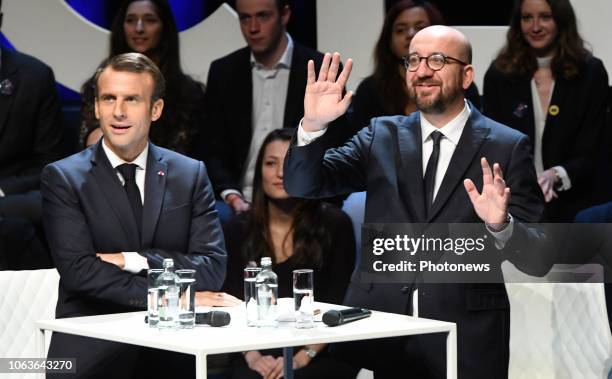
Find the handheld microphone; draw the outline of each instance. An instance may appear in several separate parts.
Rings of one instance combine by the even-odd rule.
[[[200,325],[209,325],[213,327],[221,327],[225,326],[229,324],[231,320],[231,316],[228,312],[222,311],[211,311],[209,312],[195,313],[195,324]],[[148,323],[148,316],[145,316],[145,323]]]
[[[322,322],[331,327],[341,325],[371,316],[371,311],[367,309],[359,308],[347,308],[349,309],[337,310],[330,310],[324,313],[322,317]]]
[[[223,311],[209,311],[211,312],[195,313],[195,323],[198,325],[209,325],[213,327],[222,327],[227,325],[231,322],[231,317],[230,313]]]

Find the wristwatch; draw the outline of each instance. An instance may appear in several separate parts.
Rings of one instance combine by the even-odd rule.
[[[317,353],[317,351],[310,347],[306,346],[303,349],[306,353],[309,358],[313,359],[316,357]]]

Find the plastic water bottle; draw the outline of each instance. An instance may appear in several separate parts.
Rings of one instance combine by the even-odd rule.
[[[174,272],[174,266],[173,259],[168,258],[163,261],[164,272],[157,278],[158,296],[158,314],[159,320],[157,325],[159,329],[177,329],[179,326],[179,301],[180,283],[179,278]]]
[[[271,269],[272,262],[270,257],[262,257],[261,262],[262,271],[256,276],[257,300],[258,326],[263,327],[277,327],[277,309],[278,287],[278,280],[277,276]]]

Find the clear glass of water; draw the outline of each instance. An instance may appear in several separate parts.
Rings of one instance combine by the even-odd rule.
[[[147,309],[148,321],[149,327],[157,327],[159,319],[158,312],[158,293],[159,293],[156,282],[158,277],[165,271],[162,269],[149,269],[147,272],[147,284],[148,288],[147,305]]]
[[[257,274],[261,271],[261,267],[246,267],[244,270],[244,298],[246,309],[246,318],[247,326],[257,326],[258,317],[257,310],[257,295],[256,278]]]
[[[195,285],[196,281],[195,276],[195,270],[191,269],[182,269],[175,272],[179,279],[180,286],[179,301],[179,327],[186,329],[194,328],[195,324]]]
[[[310,328],[314,327],[314,304],[313,269],[300,269],[293,271],[293,290],[295,317],[296,321],[295,324],[296,328]]]

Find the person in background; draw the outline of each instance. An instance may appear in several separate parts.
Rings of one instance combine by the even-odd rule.
[[[306,200],[290,197],[284,189],[283,174],[283,164],[294,129],[276,129],[266,136],[257,155],[253,184],[253,202],[250,210],[231,219],[224,227],[228,252],[228,271],[223,290],[234,296],[243,298],[243,267],[258,265],[261,257],[268,256],[272,258],[274,272],[278,275],[279,297],[292,297],[292,270],[309,268],[314,270],[314,296],[317,301],[340,304],[343,300],[355,262],[355,246],[353,230],[350,218],[334,205],[315,200]],[[296,378],[355,378],[357,370],[329,356],[323,344],[295,348],[293,363]],[[232,370],[232,378],[277,378],[282,375],[283,363],[282,351],[278,349],[270,351],[247,351],[235,361]]]
[[[534,162],[540,186],[546,200],[545,219],[554,222],[571,222],[578,211],[592,204],[592,189],[597,155],[605,122],[608,91],[608,75],[601,61],[595,57],[585,48],[585,44],[578,32],[576,18],[569,0],[522,0],[517,3],[512,13],[506,44],[490,66],[485,76],[483,101],[485,114],[496,120],[528,135],[533,143]]]
[[[409,54],[409,45],[414,35],[422,29],[431,25],[445,24],[444,18],[440,12],[431,2],[425,1],[402,0],[393,5],[386,14],[382,30],[373,54],[375,67],[373,74],[362,81],[356,90],[349,118],[353,129],[358,130],[369,124],[371,118],[380,116],[401,115],[408,115],[416,110],[416,104],[410,100],[405,78],[406,71],[402,59]],[[466,92],[466,97],[476,108],[480,109],[480,97],[476,86],[472,83]]]
[[[159,120],[153,123],[150,133],[151,141],[160,146],[190,156],[192,155],[193,142],[204,123],[203,116],[204,85],[183,73],[181,66],[178,31],[172,12],[167,0],[128,0],[122,3],[111,29],[109,57],[128,52],[138,52],[146,55],[161,69],[167,84],[164,112]],[[97,142],[101,135],[93,110],[94,98],[94,82],[92,77],[82,86],[82,95],[83,99],[81,141],[84,146]]]
[[[287,0],[236,0],[236,7],[241,32],[248,46],[212,62],[208,75],[205,113],[207,118],[206,125],[211,125],[198,141],[198,158],[206,162],[217,196],[231,209],[230,214],[248,211],[252,197],[252,185],[255,168],[255,159],[264,138],[271,130],[296,126],[303,114],[303,98],[306,82],[306,62],[312,58],[318,68],[324,55],[295,41],[286,30],[291,14],[291,9]],[[353,133],[346,128],[346,122],[342,119],[336,122],[336,143],[341,144]]]
[[[64,130],[61,120],[59,99],[56,91],[54,74],[51,68],[34,57],[2,47],[0,51],[0,270],[6,270],[47,268],[52,266],[48,251],[45,245],[41,224],[40,174],[44,166],[60,158],[66,153],[62,146]],[[3,15],[0,11],[0,26]]]

